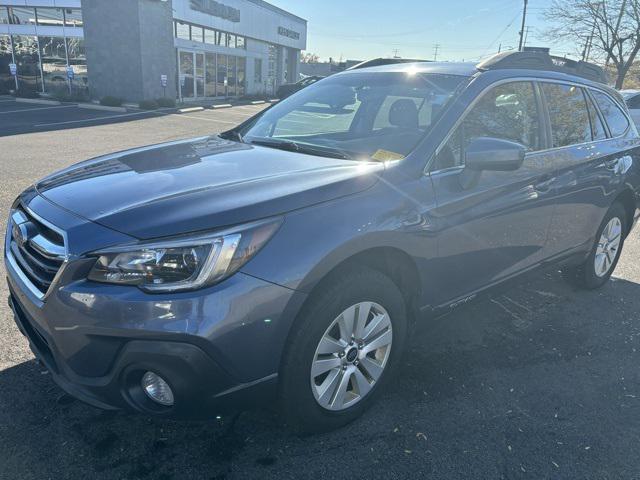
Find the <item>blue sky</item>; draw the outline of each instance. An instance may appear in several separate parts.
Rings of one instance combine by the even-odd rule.
[[[433,59],[435,44],[441,44],[438,59],[452,61],[477,59],[497,51],[500,43],[504,47],[517,47],[523,0],[319,0],[270,0],[276,5],[309,20],[308,51],[318,54],[324,60],[329,58],[358,59],[392,56],[396,48],[400,56],[410,58]],[[542,45],[548,43],[540,38],[546,26],[541,14],[552,0],[529,0],[528,23],[530,29],[528,44]],[[576,49],[570,45],[552,45],[553,53],[561,55],[572,54]]]

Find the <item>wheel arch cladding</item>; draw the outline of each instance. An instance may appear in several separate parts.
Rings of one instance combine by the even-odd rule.
[[[626,188],[626,189],[619,193],[614,202],[614,203],[618,202],[623,206],[626,212],[626,231],[625,236],[629,233],[632,227],[634,219],[636,208],[636,201],[634,193],[630,189]]]

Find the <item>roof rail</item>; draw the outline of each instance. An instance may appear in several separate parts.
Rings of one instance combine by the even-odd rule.
[[[396,64],[411,63],[417,63],[428,62],[428,60],[409,59],[397,58],[377,58],[375,59],[367,60],[353,66],[345,70],[356,70],[371,67],[383,66]]]
[[[584,78],[596,82],[607,84],[607,77],[605,71],[600,67],[594,64],[582,61],[577,61],[565,58],[549,55],[549,48],[531,47],[521,51],[512,51],[499,53],[479,63],[476,67],[481,71],[504,69],[518,69],[541,70],[560,72]]]

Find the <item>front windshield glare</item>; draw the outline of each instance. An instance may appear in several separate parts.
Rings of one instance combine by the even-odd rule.
[[[430,128],[465,77],[450,75],[395,72],[355,72],[331,77],[306,88],[272,108],[241,132],[244,141],[268,146],[293,148],[299,151],[322,155],[324,151],[329,156],[338,154],[341,158],[382,160],[400,160],[410,153]]]

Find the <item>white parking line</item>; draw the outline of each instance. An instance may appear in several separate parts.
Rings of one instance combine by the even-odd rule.
[[[238,122],[233,122],[222,120],[218,120],[191,115],[187,114],[182,114],[180,115],[173,115],[177,118],[191,118],[204,121],[215,123],[219,123],[233,125],[238,125]]]
[[[75,105],[67,105],[65,106],[61,106],[45,107],[21,109],[17,110],[9,111],[0,111],[0,114],[6,114],[17,113],[28,112],[44,110],[58,109],[69,108],[74,108],[77,106]]]
[[[140,111],[142,112],[137,112],[119,115],[105,116],[88,119],[77,120],[71,121],[50,123],[42,124],[37,124],[33,126],[37,127],[45,127],[63,125],[79,123],[84,123],[121,118],[140,115],[163,115],[166,113],[162,111]]]

